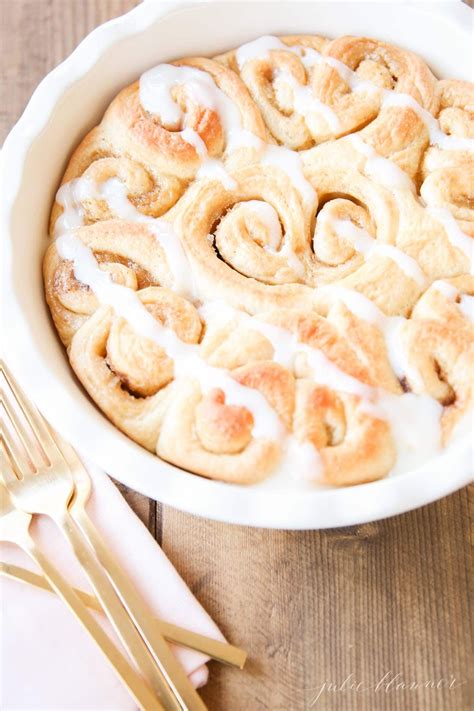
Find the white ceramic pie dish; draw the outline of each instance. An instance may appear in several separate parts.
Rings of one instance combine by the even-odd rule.
[[[377,37],[417,51],[439,76],[469,79],[470,9],[460,3],[364,3],[306,2],[219,3],[146,2],[131,12],[96,29],[79,46],[72,55],[42,81],[4,146],[1,218],[3,241],[2,317],[6,358],[23,386],[55,428],[81,452],[125,484],[157,500],[183,510],[227,522],[276,528],[305,529],[352,525],[401,513],[431,502],[462,487],[472,479],[472,451],[468,442],[459,442],[450,451],[414,471],[356,487],[297,491],[235,486],[205,479],[185,472],[158,459],[123,435],[99,412],[75,378],[50,319],[44,298],[41,270],[51,203],[69,154],[82,136],[98,121],[114,94],[148,67],[177,57],[195,54],[211,55],[264,34],[312,33],[326,35],[359,34]]]

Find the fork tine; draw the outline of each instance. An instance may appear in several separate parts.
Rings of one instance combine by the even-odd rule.
[[[60,434],[51,428],[50,429],[50,433],[53,438],[55,442],[56,446],[70,466],[80,466],[84,469],[84,466],[73,448],[68,442],[62,438]]]
[[[71,445],[67,442],[54,430],[50,428],[51,435],[55,441],[57,447],[64,459],[71,473],[74,484],[74,492],[70,503],[75,500],[80,500],[86,503],[89,497],[91,490],[91,482],[90,477],[82,462]]]
[[[22,478],[23,476],[36,470],[37,466],[32,455],[32,447],[28,446],[27,442],[30,436],[26,434],[15,412],[13,412],[2,388],[0,395],[3,412],[2,413],[2,438],[5,450],[7,452],[12,463],[12,469],[16,470],[17,478]]]
[[[48,428],[56,446],[70,469],[75,481],[79,475],[87,477],[88,481],[90,479],[89,475],[83,463],[72,446],[65,440],[61,437],[62,436],[47,423]]]
[[[17,480],[16,476],[10,461],[5,443],[2,436],[2,438],[0,441],[0,460],[1,478],[6,486],[7,486]]]
[[[37,440],[44,452],[51,465],[59,458],[63,458],[42,416],[32,403],[28,402],[22,391],[10,372],[3,360],[0,360],[0,368],[22,412]],[[29,452],[29,447],[25,443],[25,447]]]

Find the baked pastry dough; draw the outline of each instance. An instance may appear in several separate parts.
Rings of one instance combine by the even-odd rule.
[[[264,37],[212,59],[190,58],[156,67],[116,95],[99,125],[86,136],[71,157],[51,213],[51,240],[44,259],[45,297],[75,373],[106,416],[128,436],[163,459],[196,474],[239,484],[299,480],[299,486],[358,484],[421,466],[456,439],[472,408],[474,347],[472,327],[473,145],[473,85],[455,80],[438,80],[418,55],[375,39],[351,37],[286,36]]]

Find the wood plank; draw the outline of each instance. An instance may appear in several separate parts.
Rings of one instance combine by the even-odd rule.
[[[471,669],[471,616],[472,583],[469,532],[469,487],[443,500],[403,516],[351,528],[317,532],[276,532],[215,523],[164,507],[163,548],[230,640],[250,651],[250,662],[242,674],[213,664],[211,678],[202,695],[212,709],[300,711],[314,707],[334,711],[414,710],[454,711],[472,708],[474,703]],[[399,673],[398,683],[454,681],[455,688],[398,690],[389,681]],[[326,681],[340,685],[349,677],[346,687],[361,681],[365,690],[330,691],[326,686],[316,704],[314,700]]]
[[[2,59],[2,82],[0,82],[0,143],[2,143],[8,131],[21,114],[33,91],[44,75],[71,53],[84,36],[98,25],[133,8],[138,2],[134,0],[0,0],[1,55]]]

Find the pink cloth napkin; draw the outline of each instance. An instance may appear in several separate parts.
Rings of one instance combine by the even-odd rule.
[[[0,709],[66,709],[127,711],[138,708],[101,653],[64,604],[54,594],[2,577],[0,590],[1,634]],[[162,619],[219,640],[224,640],[222,634],[191,592],[146,528],[131,510],[117,489],[105,474],[93,466],[88,466],[95,487],[87,508],[90,516],[153,613]],[[35,517],[30,529],[33,537],[67,579],[76,586],[90,592],[90,585],[71,554],[68,544],[54,524],[47,517]],[[206,656],[180,647],[173,647],[194,686],[199,687],[207,682]],[[16,546],[0,543],[0,560],[35,569],[34,563]],[[96,612],[105,629],[113,635],[107,620]]]

